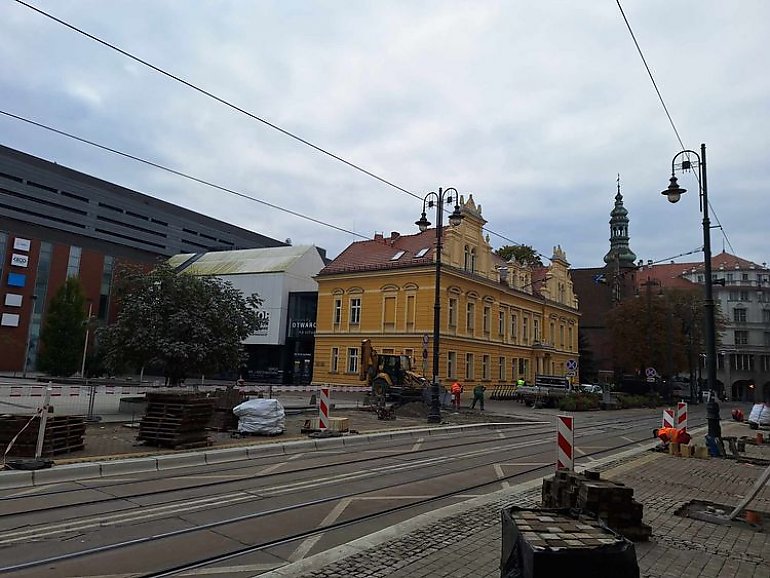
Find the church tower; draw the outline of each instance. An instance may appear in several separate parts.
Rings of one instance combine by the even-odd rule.
[[[612,265],[617,269],[632,268],[636,267],[636,256],[631,250],[629,246],[629,239],[628,226],[629,222],[627,209],[623,206],[623,197],[620,191],[620,178],[618,175],[617,188],[617,193],[615,197],[615,204],[614,208],[611,212],[610,227],[610,250],[604,257],[604,262],[608,265]]]

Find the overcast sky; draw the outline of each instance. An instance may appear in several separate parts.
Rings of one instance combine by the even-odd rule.
[[[630,221],[631,249],[642,259],[662,260],[703,246],[696,180],[692,174],[680,176],[680,184],[691,191],[673,206],[659,193],[668,183],[672,157],[681,149],[614,0],[399,1],[191,0],[27,0],[37,6],[419,196],[440,187],[455,187],[481,205],[490,231],[549,255],[559,243],[574,267],[600,266],[609,246],[609,214],[613,206],[618,172]],[[362,173],[147,68],[11,0],[0,3],[0,110],[23,116],[369,237],[376,232],[415,233],[423,201]],[[623,0],[622,4],[686,148],[708,147],[708,197],[724,232],[712,231],[712,252],[728,251],[760,264],[767,261],[770,166],[770,3],[765,0]],[[191,182],[0,115],[0,143],[278,239],[324,247],[332,258],[359,237]],[[491,233],[494,248],[510,242]],[[700,261],[702,252],[679,260]]]

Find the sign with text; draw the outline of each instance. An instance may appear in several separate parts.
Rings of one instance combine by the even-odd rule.
[[[14,253],[11,259],[11,265],[16,267],[20,267],[27,268],[29,263],[29,258],[27,255],[23,255]]]
[[[20,251],[29,252],[31,246],[31,242],[29,239],[19,238],[15,238],[13,248]]]

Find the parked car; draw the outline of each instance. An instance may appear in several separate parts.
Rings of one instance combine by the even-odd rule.
[[[753,406],[748,419],[748,422],[751,429],[757,429],[760,427],[770,427],[770,405],[763,403],[758,403]]]

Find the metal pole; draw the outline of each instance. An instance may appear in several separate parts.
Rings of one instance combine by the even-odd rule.
[[[41,458],[44,440],[51,394],[52,390],[50,381],[46,387],[43,406],[41,411],[38,435],[35,457],[37,459]]]
[[[713,296],[712,267],[710,231],[707,179],[706,150],[705,144],[701,144],[700,174],[701,178],[701,195],[703,207],[703,230],[704,250],[705,294],[704,309],[706,317],[706,338],[707,372],[709,387],[716,391],[717,385],[715,322],[715,306]]]
[[[440,312],[441,308],[440,299],[441,266],[442,258],[442,236],[444,191],[440,187],[438,190],[436,216],[437,214],[436,229],[436,256],[433,335],[433,380],[431,392],[431,405],[429,414],[427,419],[428,423],[441,423],[441,417],[439,395],[439,366],[440,362],[439,353],[440,331]]]
[[[85,367],[87,352],[89,336],[89,325],[91,318],[92,313],[92,309],[93,303],[89,302],[88,316],[86,322],[86,328],[82,359],[81,370],[81,378],[85,378]]]

